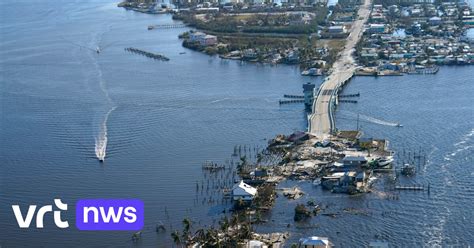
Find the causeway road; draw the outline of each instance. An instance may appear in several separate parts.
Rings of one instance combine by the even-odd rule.
[[[364,0],[358,11],[357,17],[350,29],[344,49],[340,52],[336,61],[330,70],[330,74],[325,80],[317,93],[315,93],[312,109],[312,113],[309,117],[309,132],[321,139],[325,139],[329,137],[334,129],[334,120],[332,104],[336,97],[338,89],[350,79],[354,75],[356,68],[355,61],[353,55],[356,45],[363,35],[364,26],[369,17],[372,4],[372,0]]]

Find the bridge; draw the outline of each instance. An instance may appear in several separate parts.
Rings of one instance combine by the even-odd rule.
[[[358,11],[357,17],[352,26],[344,48],[338,56],[336,61],[331,68],[329,76],[326,78],[320,87],[314,94],[314,99],[312,109],[312,113],[308,118],[308,131],[312,134],[322,139],[328,138],[335,130],[335,118],[334,114],[339,92],[342,88],[354,75],[356,68],[352,54],[356,45],[362,36],[364,26],[370,14],[370,9],[372,4],[372,0],[364,0]]]

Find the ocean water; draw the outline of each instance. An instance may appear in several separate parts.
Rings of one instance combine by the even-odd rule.
[[[210,225],[219,219],[227,203],[207,203],[217,199],[196,192],[196,183],[205,183],[209,179],[202,175],[201,164],[207,160],[222,162],[230,159],[235,145],[262,146],[277,134],[306,129],[306,113],[300,104],[279,106],[278,101],[285,94],[302,94],[302,84],[310,80],[319,85],[321,78],[303,78],[295,66],[272,66],[221,60],[182,48],[177,36],[187,28],[147,31],[147,25],[174,23],[169,15],[146,15],[117,8],[114,1],[7,1],[0,2],[0,109],[0,247],[74,246],[103,247],[167,247],[171,245],[170,230],[180,228],[180,220],[189,216],[196,226]],[[255,228],[262,230],[293,231],[292,240],[309,235],[329,236],[334,243],[344,247],[361,246],[378,236],[400,247],[419,246],[473,245],[473,216],[471,212],[474,195],[471,184],[473,178],[474,108],[472,104],[474,69],[470,67],[443,67],[437,75],[372,78],[355,78],[344,91],[362,93],[358,104],[340,104],[337,114],[337,126],[341,129],[354,129],[357,114],[361,115],[360,125],[366,136],[390,139],[393,150],[399,152],[422,148],[428,155],[428,162],[410,182],[431,183],[431,194],[402,192],[397,201],[384,200],[378,193],[356,198],[330,194],[300,183],[310,194],[300,201],[312,198],[330,203],[337,211],[347,207],[369,208],[370,215],[344,215],[340,218],[318,217],[306,226],[286,226],[291,220],[295,201],[290,202],[279,198],[267,224]],[[144,200],[146,217],[142,241],[131,243],[132,232],[82,232],[75,229],[73,210],[65,215],[72,227],[66,230],[55,228],[51,218],[45,218],[45,229],[18,229],[10,205],[52,204],[54,198],[60,198],[72,208],[79,198],[138,198]],[[169,62],[156,61],[123,51],[128,46],[164,54],[170,58]],[[155,233],[155,225],[161,221],[169,228],[166,233]],[[104,163],[98,163],[97,155],[106,157]],[[396,128],[389,124],[403,123],[404,128]]]
[[[181,220],[186,216],[204,224],[220,218],[216,210],[207,204],[195,204],[196,182],[206,180],[202,175],[201,164],[207,160],[223,162],[231,156],[235,145],[261,145],[278,133],[287,133],[305,128],[306,116],[302,105],[279,106],[278,101],[285,94],[302,94],[302,85],[309,79],[300,77],[298,68],[293,66],[266,66],[223,60],[183,48],[177,36],[188,28],[147,31],[147,25],[174,23],[169,15],[146,15],[118,8],[115,1],[4,1],[0,2],[1,20],[0,57],[1,92],[0,199],[0,246],[5,247],[28,246],[77,246],[84,244],[95,247],[105,244],[115,247],[130,245],[132,232],[78,232],[74,226],[74,209],[66,214],[72,228],[64,231],[54,227],[51,218],[45,218],[45,230],[19,230],[10,205],[51,204],[54,198],[60,198],[72,208],[77,200],[83,198],[139,198],[145,202],[146,222],[141,246],[170,245],[170,231],[157,235],[154,229],[157,222],[163,221],[169,229],[181,228]],[[170,58],[169,62],[155,61],[123,50],[127,47],[134,47],[163,54]],[[96,155],[105,153],[105,163],[99,163]],[[98,46],[102,53],[95,53]]]

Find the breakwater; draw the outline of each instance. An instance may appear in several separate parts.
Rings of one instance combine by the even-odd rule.
[[[145,56],[149,58],[165,61],[169,61],[170,59],[167,57],[161,54],[154,53],[131,47],[129,47],[124,49],[125,51],[141,55]]]

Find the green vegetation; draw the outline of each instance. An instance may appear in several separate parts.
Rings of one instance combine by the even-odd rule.
[[[298,204],[295,208],[294,221],[296,221],[298,222],[306,219],[310,217],[311,217],[311,212],[306,208],[304,204]]]
[[[306,14],[312,18],[303,20],[302,15],[291,12],[280,13],[276,12],[268,13],[249,13],[232,15],[219,13],[200,15],[196,15],[193,13],[179,13],[174,15],[173,18],[182,20],[190,26],[206,31],[225,33],[264,33],[287,34],[309,34],[317,31],[317,26],[323,24],[328,11],[326,7],[317,7]]]
[[[236,247],[244,241],[252,238],[253,234],[253,230],[246,218],[245,214],[236,213],[230,218],[224,217],[219,223],[219,228],[212,227],[205,229],[201,228],[193,231],[192,222],[186,218],[182,221],[183,225],[183,229],[181,232],[177,230],[171,233],[171,237],[176,245],[179,247],[188,247],[194,244],[198,244],[202,247]]]

